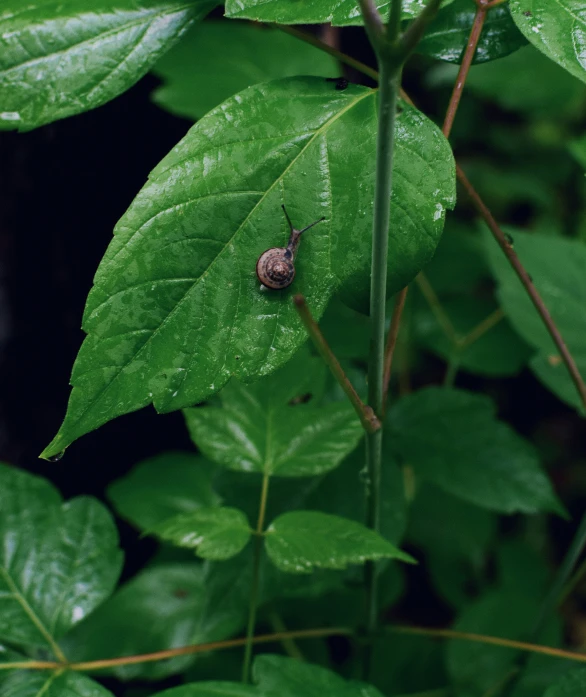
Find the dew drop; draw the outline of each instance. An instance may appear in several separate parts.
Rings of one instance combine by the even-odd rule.
[[[63,457],[65,453],[65,450],[62,451],[54,455],[49,457],[48,460],[50,462],[56,462],[60,461]]]

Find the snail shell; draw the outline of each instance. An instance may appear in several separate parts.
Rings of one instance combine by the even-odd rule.
[[[286,248],[271,248],[264,252],[259,258],[257,262],[256,269],[257,276],[263,285],[272,289],[281,289],[289,286],[293,282],[295,275],[295,269],[291,252]]]

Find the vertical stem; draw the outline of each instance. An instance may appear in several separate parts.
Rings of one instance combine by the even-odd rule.
[[[408,290],[408,285],[397,294],[392,316],[385,349],[384,366],[383,391],[383,417],[388,397],[393,357],[400,327],[402,314]]]
[[[254,540],[253,563],[253,574],[250,597],[244,660],[243,666],[242,681],[247,684],[250,680],[250,671],[257,607],[260,576],[260,571],[263,543],[263,534],[269,483],[269,475],[265,473],[263,477],[260,498],[256,532]]]
[[[400,67],[390,65],[390,61],[382,59],[380,63],[379,98],[379,109],[373,232],[371,282],[370,297],[371,335],[368,377],[368,403],[380,419],[383,409],[383,385],[385,334],[385,314],[388,244],[396,106],[400,80]],[[379,528],[381,463],[382,457],[382,428],[367,436],[367,448],[366,452],[368,477],[367,498],[367,525],[376,532]],[[371,634],[376,630],[378,615],[377,565],[373,562],[368,562],[365,569],[367,588],[367,628]]]

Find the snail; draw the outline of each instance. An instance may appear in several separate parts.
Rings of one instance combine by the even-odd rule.
[[[283,204],[283,210],[290,228],[290,237],[286,248],[271,248],[265,251],[259,258],[256,265],[256,273],[259,280],[263,285],[271,289],[280,289],[290,286],[295,276],[294,260],[297,252],[301,234],[326,218],[324,216],[301,230],[295,229]]]

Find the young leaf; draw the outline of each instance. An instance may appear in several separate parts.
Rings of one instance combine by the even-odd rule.
[[[3,682],[0,674],[0,694],[4,697],[115,697],[112,693],[90,678],[78,672],[52,673],[45,671],[18,671],[13,673]]]
[[[115,481],[108,489],[108,497],[120,515],[142,529],[150,529],[175,515],[182,513],[186,514],[201,508],[220,505],[220,498],[212,489],[212,476],[214,469],[210,462],[200,456],[191,453],[170,451],[148,459],[138,464],[124,477]]]
[[[583,668],[570,671],[565,675],[554,685],[548,688],[543,697],[586,697],[586,669]]]
[[[124,586],[110,599],[65,638],[63,644],[67,657],[73,661],[90,660],[108,656],[124,656],[151,652],[186,645],[226,639],[244,626],[247,600],[250,592],[250,574],[241,559],[221,563],[165,564],[142,572]],[[119,666],[111,670],[117,677],[127,680],[135,678],[157,679],[182,671],[194,660],[194,656],[183,656],[163,662]]]
[[[446,491],[482,507],[504,513],[550,511],[563,513],[564,509],[556,497],[532,447],[505,424],[495,419],[495,407],[489,398],[461,390],[431,387],[421,390],[398,401],[391,410],[389,416],[390,436],[386,442],[407,463],[413,466],[416,475],[433,483]]]
[[[531,274],[534,283],[573,356],[582,375],[586,376],[586,349],[583,342],[586,331],[586,316],[584,312],[586,301],[586,246],[582,241],[514,231],[513,238],[515,249],[527,271]],[[557,349],[521,283],[491,237],[486,233],[486,250],[495,276],[499,284],[498,296],[501,304],[512,324],[525,340],[537,350],[538,354],[531,360],[531,366],[539,379],[563,400],[578,408],[583,408],[578,394],[558,353]]]
[[[370,213],[373,201],[377,91],[353,85],[341,92],[330,82],[312,77],[280,80],[248,88],[205,116],[153,171],[148,182],[117,226],[115,236],[99,268],[85,309],[84,330],[89,333],[78,355],[72,375],[73,390],[65,422],[42,456],[55,455],[77,438],[113,418],[153,403],[161,413],[196,404],[219,390],[231,375],[244,379],[259,378],[287,362],[307,337],[291,301],[291,292],[302,292],[317,319],[338,287],[359,303],[368,303],[370,261]],[[454,205],[454,161],[448,144],[435,125],[406,104],[398,117],[390,239],[394,252],[389,258],[389,292],[402,288],[431,257],[442,229],[445,208]],[[297,258],[293,290],[261,291],[254,268],[261,252],[286,242],[289,231],[280,206],[284,203],[298,227],[325,216],[327,220],[306,234]]]
[[[290,77],[298,75],[335,76],[341,74],[337,62],[328,54],[281,31],[244,22],[208,21],[195,25],[182,37],[181,41],[162,57],[153,68],[153,72],[165,82],[152,93],[152,100],[166,110],[194,121],[236,93],[256,83],[278,78]]]
[[[510,0],[510,8],[513,19],[526,38],[544,54],[581,80],[586,82],[586,65],[584,59],[584,53],[586,49],[586,19],[583,12],[584,8],[582,0]]]
[[[87,497],[78,497],[63,505],[52,486],[35,476],[0,464],[0,555],[0,638],[18,646],[48,648],[55,653],[57,640],[107,598],[116,584],[122,565],[122,554],[119,548],[117,531],[110,514],[97,500]]]
[[[265,541],[267,553],[277,568],[290,573],[310,573],[315,568],[344,569],[350,564],[360,564],[365,561],[386,558],[394,558],[407,562],[414,562],[413,558],[400,550],[379,535],[363,525],[347,519],[315,511],[297,511],[283,514],[274,520],[266,531]]]
[[[305,366],[296,359],[293,364],[262,380],[248,386],[233,380],[221,393],[222,407],[207,407],[185,410],[186,420],[192,439],[205,455],[217,463],[234,470],[284,476],[310,476],[335,468],[343,458],[355,448],[364,433],[352,407],[346,402],[329,404],[317,407],[310,404],[289,405],[288,401],[310,387],[299,383],[299,376],[304,374]]]
[[[442,60],[454,63],[460,63],[468,43],[476,11],[475,6],[467,0],[455,0],[451,4],[441,9],[436,18],[432,21],[417,48],[417,52]],[[506,5],[499,5],[488,11],[473,60],[475,64],[491,61],[508,55],[528,42],[517,28]]]
[[[177,546],[192,549],[202,558],[213,560],[225,560],[239,553],[246,545],[250,539],[251,531],[246,516],[240,511],[234,508],[222,507],[201,508],[190,513],[178,515],[157,525],[152,531],[156,536]]]
[[[85,0],[70,0],[60,3],[37,0],[23,4],[20,0],[5,0],[0,15],[0,128],[26,131],[62,118],[95,108],[115,97],[137,82],[192,22],[202,18],[217,4],[215,0],[197,0],[188,3],[183,0],[119,0],[96,0],[89,5]]]

